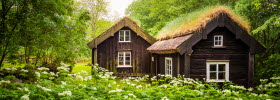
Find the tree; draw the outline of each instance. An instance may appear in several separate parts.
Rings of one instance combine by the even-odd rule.
[[[250,20],[253,32],[252,30],[252,32],[254,36],[259,41],[266,47],[268,48],[266,52],[262,55],[268,57],[270,54],[277,53],[278,53],[279,55],[280,51],[278,48],[280,48],[279,37],[280,39],[279,25],[280,27],[280,15],[279,17],[280,12],[280,8],[279,1],[275,0],[244,0],[237,2],[237,3],[234,8],[235,8],[235,11],[246,17]]]
[[[1,66],[6,57],[10,55],[9,59],[18,59],[20,58],[12,58],[16,55],[20,55],[23,54],[24,62],[28,64],[32,64],[36,65],[38,61],[48,63],[60,63],[61,60],[66,62],[72,60],[80,55],[79,50],[86,47],[84,38],[86,34],[85,30],[87,27],[86,23],[89,18],[87,13],[84,11],[74,9],[75,7],[74,2],[70,0],[63,1],[51,0],[38,1],[30,0],[2,0],[1,5],[1,34],[0,41],[1,49],[0,47],[1,58],[0,62]]]
[[[236,0],[226,0],[228,1],[222,0],[163,0],[136,0],[130,5],[126,11],[126,13],[130,15],[133,18],[137,19],[141,21],[141,27],[148,32],[151,36],[156,36],[158,31],[170,21],[183,14],[185,14],[209,5],[225,4],[226,5],[233,6]]]

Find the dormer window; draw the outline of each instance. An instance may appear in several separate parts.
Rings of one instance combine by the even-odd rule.
[[[130,42],[131,40],[130,33],[132,32],[129,30],[120,30],[119,33],[119,42]]]
[[[221,46],[223,46],[223,35],[214,35],[214,47]]]

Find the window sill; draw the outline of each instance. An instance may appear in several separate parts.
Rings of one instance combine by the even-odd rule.
[[[229,82],[229,80],[208,80],[206,81],[210,83],[215,82]]]
[[[117,68],[131,68],[133,66],[117,66]]]
[[[130,41],[119,41],[119,43],[128,43],[132,41]]]
[[[212,46],[212,48],[226,48],[226,46]]]

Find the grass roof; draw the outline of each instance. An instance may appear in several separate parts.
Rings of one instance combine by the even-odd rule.
[[[231,8],[224,6],[208,6],[210,7],[206,7],[197,11],[191,12],[192,13],[187,13],[177,18],[170,22],[158,32],[157,40],[164,40],[192,33],[201,29],[205,27],[207,23],[218,16],[219,14],[224,13],[228,15],[229,17],[243,28],[249,33],[250,29],[250,27],[248,21],[241,17],[241,16],[234,13]]]

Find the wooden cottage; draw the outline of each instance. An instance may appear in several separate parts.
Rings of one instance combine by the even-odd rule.
[[[143,31],[136,23],[129,18],[125,17],[119,21],[114,24],[113,26],[96,38],[89,43],[88,42],[88,47],[92,49],[92,63],[98,63],[100,66],[105,68],[113,72],[118,75],[135,76],[137,76],[145,74],[150,74],[150,69],[151,61],[150,63],[151,58],[151,54],[146,50],[149,46],[155,42],[155,39],[148,34]]]
[[[246,86],[251,85],[254,72],[254,55],[263,51],[265,48],[250,35],[249,26],[246,22],[239,17],[233,13],[226,7],[219,7],[211,9],[202,11],[195,12],[178,18],[166,25],[159,33],[157,40],[159,40],[147,49],[152,55],[152,72],[156,74],[163,74],[167,75],[176,76],[179,74],[184,75],[187,77],[192,78],[205,79],[210,82],[220,82],[231,81],[238,84]]]

